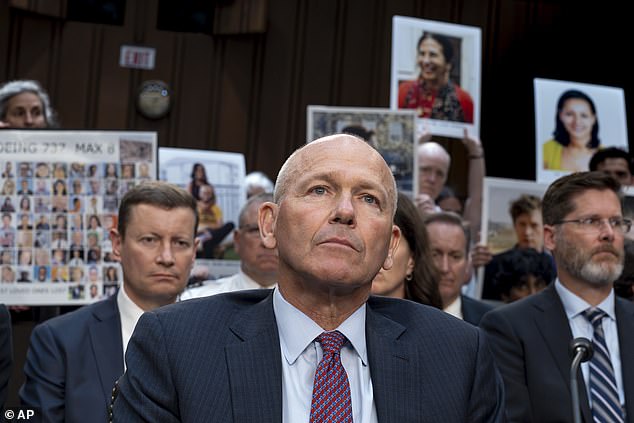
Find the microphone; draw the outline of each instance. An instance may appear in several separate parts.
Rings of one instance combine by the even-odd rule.
[[[577,378],[577,374],[581,363],[590,360],[593,355],[593,349],[592,342],[586,338],[582,337],[577,337],[579,338],[572,339],[569,345],[569,352],[573,358],[570,370],[570,384],[573,412],[573,419],[574,423],[581,423],[580,405]]]

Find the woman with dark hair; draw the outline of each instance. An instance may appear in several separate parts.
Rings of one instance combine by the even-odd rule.
[[[196,200],[200,200],[199,191],[201,186],[210,185],[206,174],[205,167],[200,163],[195,163],[193,166],[192,171],[190,176],[191,180],[188,185],[187,190],[193,195]]]
[[[448,37],[428,32],[424,32],[417,42],[417,65],[419,69],[419,77],[413,81],[404,81],[399,84],[398,97],[398,108],[417,109],[419,117],[460,122],[473,123],[473,101],[469,94],[459,87],[457,83],[450,78],[454,56],[454,49]]]
[[[394,255],[394,264],[390,270],[381,269],[372,282],[372,294],[398,298],[402,298],[429,305],[442,309],[442,302],[438,288],[437,271],[433,263],[426,230],[419,211],[410,199],[403,194],[398,193],[398,203],[394,222],[400,229],[402,234],[399,245]]]
[[[568,90],[561,95],[557,103],[556,124],[552,139],[543,145],[543,153],[544,169],[551,170],[587,171],[590,160],[600,147],[600,141],[598,137],[599,125],[594,103],[588,95],[578,90]]]

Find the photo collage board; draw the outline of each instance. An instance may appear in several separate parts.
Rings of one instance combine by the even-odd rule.
[[[9,305],[53,305],[86,304],[113,295],[121,281],[121,270],[113,255],[109,230],[116,225],[119,201],[128,189],[144,181],[156,179],[157,169],[157,138],[154,132],[5,130],[0,132],[0,213],[3,219],[0,228],[0,301]]]

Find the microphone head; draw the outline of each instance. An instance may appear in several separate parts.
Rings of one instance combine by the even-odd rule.
[[[574,357],[578,354],[581,354],[581,362],[585,362],[590,360],[593,355],[593,351],[592,342],[586,338],[582,337],[578,337],[571,340],[569,347],[570,354]]]

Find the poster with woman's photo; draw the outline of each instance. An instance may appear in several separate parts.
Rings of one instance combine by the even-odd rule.
[[[534,79],[535,106],[536,164],[537,181],[549,183],[562,176],[572,172],[589,170],[589,162],[595,152],[608,147],[617,147],[627,151],[628,147],[627,125],[625,107],[624,91],[620,88],[595,85],[566,81]]]
[[[381,154],[391,169],[396,180],[399,191],[411,195],[417,191],[418,175],[418,168],[415,162],[415,115],[413,111],[396,111],[387,109],[371,108],[348,108],[342,107],[308,106],[307,111],[307,142],[329,135],[337,133],[347,133],[355,135],[365,140]]]
[[[197,259],[237,259],[232,243],[233,230],[237,228],[240,210],[246,202],[245,173],[245,159],[243,154],[227,152],[161,147],[159,151],[160,174],[159,179],[171,182],[189,191],[197,200],[199,219],[197,238],[201,241],[196,255]],[[213,274],[203,273],[191,276],[196,279],[213,279]]]
[[[107,297],[116,291],[122,279],[119,265],[113,256],[110,230],[117,222],[119,201],[128,189],[146,180],[155,179],[157,168],[157,145],[156,134],[147,132],[55,131],[31,131],[5,130],[0,132],[0,212],[2,219],[0,227],[0,296],[4,304],[27,305],[48,305],[85,304]]]
[[[401,16],[393,16],[390,104],[391,109],[414,109],[417,115],[417,135],[426,129],[435,135],[462,138],[464,127],[471,133],[479,136],[481,68],[481,32],[480,28]]]

